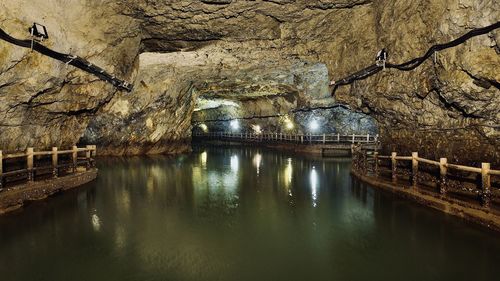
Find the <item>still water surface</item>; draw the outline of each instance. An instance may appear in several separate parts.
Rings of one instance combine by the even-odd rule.
[[[0,280],[43,280],[52,281],[65,280],[378,280],[498,280],[500,273],[500,239],[499,235],[463,221],[394,197],[353,180],[349,175],[350,161],[314,159],[278,152],[255,149],[196,148],[193,154],[175,157],[99,159],[100,173],[97,181],[85,187],[27,207],[22,212],[0,217]]]

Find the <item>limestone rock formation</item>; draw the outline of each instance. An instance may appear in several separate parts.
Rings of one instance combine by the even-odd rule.
[[[492,24],[500,19],[500,2],[493,0],[316,0],[219,0],[186,1],[120,0],[21,0],[17,1],[0,1],[0,27],[17,38],[28,38],[27,27],[36,21],[47,25],[51,38],[43,44],[53,49],[78,55],[135,84],[135,91],[129,94],[118,92],[111,86],[88,74],[24,49],[0,41],[0,147],[5,150],[23,149],[28,146],[42,147],[71,145],[77,142],[95,142],[107,153],[151,153],[185,151],[190,138],[191,118],[196,105],[223,100],[245,106],[247,117],[283,113],[298,108],[324,104],[339,106],[360,113],[373,117],[376,121],[386,149],[407,153],[414,149],[429,157],[445,157],[464,163],[487,161],[499,165],[500,117],[500,31],[474,38],[465,44],[442,52],[412,72],[389,70],[336,91],[334,97],[326,98],[328,79],[337,79],[373,63],[375,53],[383,47],[388,49],[390,62],[399,63],[421,55],[432,45],[449,41],[472,29]],[[231,106],[225,105],[203,114],[213,116],[230,114]],[[143,64],[144,52],[154,63]],[[318,115],[334,116],[326,111]],[[162,55],[152,55],[147,52],[158,52]]]

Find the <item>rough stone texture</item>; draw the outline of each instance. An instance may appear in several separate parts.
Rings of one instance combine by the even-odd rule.
[[[132,93],[118,93],[90,122],[85,133],[80,141],[84,143],[100,143],[99,155],[120,155],[125,154],[129,155],[185,152],[190,150],[190,134],[185,131],[191,128],[191,115],[194,107],[192,82],[183,78],[175,69],[167,68],[161,64],[149,63],[145,62],[141,67],[137,76],[138,83]]]
[[[175,109],[171,102],[161,100],[169,96],[185,98],[191,102],[202,89],[218,88],[217,92],[234,89],[242,93],[251,76],[268,77],[257,82],[271,92],[282,93],[291,89],[298,91],[296,107],[314,105],[314,100],[324,96],[324,92],[310,93],[311,100],[301,98],[309,89],[300,87],[302,81],[295,81],[286,88],[270,86],[279,72],[293,73],[293,65],[326,65],[330,78],[337,79],[372,63],[376,52],[383,47],[388,48],[390,61],[398,63],[421,55],[433,44],[450,41],[475,27],[483,27],[500,19],[500,2],[493,0],[294,0],[262,0],[258,1],[230,0],[209,1],[97,0],[24,0],[0,2],[0,26],[17,37],[25,37],[27,27],[34,21],[41,21],[49,27],[51,38],[46,44],[58,50],[75,53],[92,61],[119,76],[135,82],[136,91],[129,97],[87,74],[41,56],[0,42],[0,146],[10,149],[23,148],[29,145],[47,146],[73,144],[87,131],[83,140],[99,140],[98,145],[112,145],[111,152],[157,152],[169,142],[189,138],[189,125],[185,122],[174,121]],[[439,53],[435,61],[430,60],[414,71],[406,72],[391,70],[340,89],[327,103],[343,104],[354,110],[373,116],[377,121],[387,150],[416,150],[433,156],[448,157],[462,163],[488,161],[499,164],[500,76],[500,32],[496,31],[487,36],[477,37],[466,44]],[[146,51],[175,53],[166,68],[178,69],[172,84],[154,86],[156,77],[138,65],[138,54]],[[165,131],[157,143],[147,135],[155,131],[140,126],[151,117],[161,121],[154,126],[176,127]],[[150,77],[148,86],[156,89],[148,93],[149,101],[139,97],[147,88],[141,83],[140,75]],[[178,117],[189,120],[192,107],[186,100],[182,111],[177,111]],[[115,110],[123,100],[128,101],[132,114],[118,114]],[[166,107],[165,116],[156,118],[161,107]],[[102,124],[117,124],[122,132],[114,132],[114,127]],[[191,82],[193,93],[184,92]],[[135,149],[122,148],[123,144],[132,145]],[[163,84],[163,75],[159,75],[158,82]],[[137,116],[136,124],[127,124]]]
[[[114,88],[90,75],[52,59],[19,47],[0,41],[0,147],[4,150],[22,150],[29,146],[40,148],[47,148],[51,146],[67,147],[76,143],[86,128],[90,118],[111,100],[116,93]],[[8,33],[17,38],[29,38],[28,28],[34,22],[40,22],[47,26],[50,39],[43,44],[58,51],[79,55],[108,70],[118,76],[129,79],[134,76],[135,61],[140,42],[139,31],[132,19],[116,13],[117,7],[114,1],[85,0],[47,1],[18,0],[0,2],[0,26]]]

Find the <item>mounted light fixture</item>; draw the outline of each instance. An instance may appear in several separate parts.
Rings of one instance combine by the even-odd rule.
[[[200,124],[199,126],[201,130],[205,133],[209,132],[208,131],[208,126],[205,124]]]
[[[48,39],[49,37],[47,30],[45,26],[37,23],[34,23],[32,27],[29,28],[29,31],[32,37],[40,39],[40,41],[43,41],[44,39]]]

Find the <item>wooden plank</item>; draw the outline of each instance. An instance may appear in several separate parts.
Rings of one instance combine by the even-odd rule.
[[[52,150],[52,158],[53,176],[55,178],[59,177],[58,176],[59,171],[58,170],[58,149],[57,147],[53,147]]]
[[[399,160],[413,160],[412,156],[397,156],[396,159]]]
[[[412,187],[414,187],[415,188],[418,184],[418,169],[419,171],[418,163],[419,165],[418,158],[418,152],[413,152],[412,155]]]
[[[478,173],[481,173],[481,168],[465,166],[462,165],[450,164],[445,165],[449,168],[455,169],[463,171]]]
[[[72,151],[72,158],[73,168],[73,172],[76,172],[77,164],[78,166],[77,160],[78,154],[78,150],[77,146],[73,146]]]
[[[439,189],[440,194],[445,194],[447,191],[446,184],[447,186],[447,158],[440,158],[440,166],[439,164],[440,170]]]
[[[490,163],[482,163],[481,170],[481,176],[482,182],[481,180],[482,188],[482,205],[487,208],[489,208],[491,199],[491,190],[490,192],[491,185],[489,171],[490,173]]]
[[[38,152],[34,152],[33,155],[36,156],[43,156],[50,155],[53,153],[50,151],[36,151]]]
[[[22,169],[18,170],[6,172],[3,173],[4,178],[20,174],[24,174],[26,175],[28,171],[28,169]]]
[[[433,165],[438,166],[439,166],[439,162],[430,160],[424,158],[420,158],[419,156],[418,160],[419,162],[423,162],[424,163]]]
[[[3,154],[1,150],[0,151],[0,189],[2,189],[3,185]]]
[[[26,159],[27,159],[28,180],[30,182],[34,180],[34,175],[33,171],[34,163],[34,149],[30,147],[31,148],[27,148],[26,155],[27,155]]]
[[[15,154],[7,154],[3,156],[3,159],[8,159],[23,158],[27,156],[26,153],[19,153]]]

